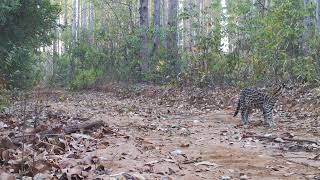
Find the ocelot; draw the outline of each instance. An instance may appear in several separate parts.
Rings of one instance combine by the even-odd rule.
[[[248,116],[252,109],[260,109],[263,113],[264,119],[264,123],[269,125],[271,127],[275,127],[276,125],[272,117],[273,111],[274,106],[278,99],[278,97],[281,93],[281,89],[285,86],[283,85],[279,87],[275,89],[274,89],[272,93],[266,93],[260,90],[251,88],[247,88],[242,90],[239,98],[237,108],[234,114],[234,118],[238,113],[240,109],[241,113],[241,119],[245,127],[247,127],[249,122],[248,120]]]

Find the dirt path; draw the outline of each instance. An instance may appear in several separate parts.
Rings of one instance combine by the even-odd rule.
[[[155,130],[145,131],[140,128],[135,129],[131,131],[132,139],[143,138],[142,148],[140,153],[135,154],[133,149],[140,149],[132,146],[128,147],[128,144],[135,144],[135,140],[131,141],[129,140],[125,141],[126,145],[118,147],[116,151],[123,153],[130,154],[132,158],[122,160],[117,162],[121,166],[120,171],[125,171],[129,169],[141,172],[147,179],[160,179],[166,176],[176,179],[218,179],[223,176],[235,179],[246,176],[251,179],[303,179],[309,175],[319,174],[319,169],[291,162],[283,158],[275,157],[281,153],[277,148],[278,144],[270,144],[266,145],[259,141],[247,140],[240,140],[241,135],[246,130],[235,128],[237,122],[228,114],[224,112],[213,112],[201,116],[177,117],[171,116],[164,122],[160,122]],[[128,124],[129,127],[131,123],[141,127],[146,124],[135,121]],[[181,150],[183,154],[176,156],[171,153],[177,150]],[[196,166],[193,160],[200,162],[206,162],[208,164]],[[145,166],[149,162],[155,162],[150,166]],[[161,161],[168,158],[171,161]],[[212,166],[210,163],[217,164]]]
[[[159,103],[159,100],[132,98],[120,99],[109,94],[95,93],[61,95],[48,101],[45,111],[71,117],[64,122],[68,124],[76,123],[80,120],[94,121],[103,120],[107,126],[89,134],[91,138],[102,132],[94,147],[85,147],[86,151],[76,151],[79,157],[75,158],[65,155],[59,156],[58,163],[65,173],[79,173],[88,179],[98,178],[107,179],[124,178],[127,173],[137,177],[136,179],[180,179],[190,180],[203,179],[241,179],[300,179],[315,179],[320,177],[320,161],[307,159],[313,156],[315,152],[298,151],[294,152],[284,150],[288,144],[281,142],[267,141],[247,136],[252,134],[267,135],[280,135],[289,131],[285,128],[285,124],[279,123],[280,128],[276,131],[260,126],[258,118],[253,118],[253,126],[247,129],[240,126],[240,119],[232,117],[232,110],[201,110],[194,108],[187,108],[182,104],[178,103],[173,105]],[[97,166],[92,166],[92,173],[84,173],[83,169],[91,165],[88,159],[97,158],[99,162],[108,172],[100,175],[93,173]]]

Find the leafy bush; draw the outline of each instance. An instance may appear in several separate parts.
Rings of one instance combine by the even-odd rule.
[[[52,29],[56,26],[56,22],[59,12],[59,6],[51,4],[50,0],[44,0],[40,1],[32,0],[4,0],[0,2],[0,57],[0,75],[8,82],[8,88],[20,87],[19,88],[32,85],[33,73],[33,69],[36,64],[34,56],[38,47],[47,45],[51,43],[52,33]]]
[[[86,88],[94,84],[99,76],[101,76],[102,72],[102,71],[97,70],[93,69],[89,69],[89,70],[78,71],[78,72],[75,78],[71,83],[71,88],[75,90],[78,89],[82,88]]]

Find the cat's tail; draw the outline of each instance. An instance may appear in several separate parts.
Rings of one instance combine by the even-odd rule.
[[[234,117],[236,117],[240,109],[240,98],[238,101],[237,108],[233,116]]]

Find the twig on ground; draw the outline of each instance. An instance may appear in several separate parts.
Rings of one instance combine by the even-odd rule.
[[[296,142],[303,143],[314,144],[318,144],[318,141],[305,139],[299,139],[285,138],[281,138],[282,140],[287,141]],[[258,135],[246,135],[246,137],[250,137],[260,139],[267,139],[273,141],[274,141],[278,138],[280,137],[270,137]]]

